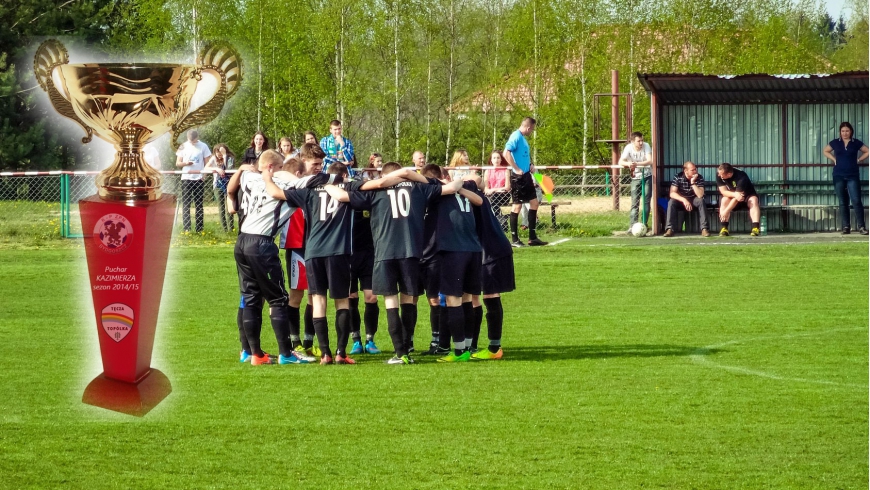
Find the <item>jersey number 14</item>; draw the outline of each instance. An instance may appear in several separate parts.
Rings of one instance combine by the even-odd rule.
[[[333,214],[337,210],[339,203],[338,201],[330,196],[325,192],[319,192],[320,204],[320,210],[319,221],[326,221],[328,216]]]

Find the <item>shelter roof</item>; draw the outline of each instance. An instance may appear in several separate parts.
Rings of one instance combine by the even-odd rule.
[[[831,74],[781,74],[777,75],[763,74],[728,75],[678,74],[648,73],[636,75],[645,89],[656,94],[660,103],[665,105],[688,104],[710,105],[717,104],[786,103],[868,103],[868,71],[853,71]]]

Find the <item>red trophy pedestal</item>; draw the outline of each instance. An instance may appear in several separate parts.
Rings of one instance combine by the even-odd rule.
[[[151,369],[150,365],[176,204],[175,195],[165,195],[156,201],[122,202],[104,200],[95,195],[79,201],[88,268],[104,372],[90,383],[82,402],[117,411],[143,416],[171,392],[171,385],[164,374]]]

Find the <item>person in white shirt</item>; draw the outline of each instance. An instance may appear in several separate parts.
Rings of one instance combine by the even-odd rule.
[[[624,149],[619,162],[623,167],[629,168],[632,174],[631,191],[630,230],[632,225],[639,221],[638,217],[642,212],[642,220],[646,226],[649,214],[652,191],[652,175],[651,171],[652,159],[651,146],[643,141],[643,134],[639,132],[631,133],[631,139]],[[644,201],[642,211],[640,208],[642,196]]]
[[[182,214],[184,231],[189,232],[191,228],[190,211],[190,204],[194,204],[196,212],[196,225],[195,230],[198,234],[203,231],[204,214],[203,207],[203,200],[204,184],[201,172],[204,168],[205,162],[211,155],[211,151],[207,145],[199,140],[198,130],[190,130],[187,134],[187,140],[176,153],[177,157],[176,166],[182,169],[181,183],[182,197]]]
[[[159,153],[153,143],[148,143],[142,147],[142,152],[144,161],[149,165],[158,171],[162,170],[161,163]]]

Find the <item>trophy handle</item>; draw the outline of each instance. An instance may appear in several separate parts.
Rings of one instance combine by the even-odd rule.
[[[215,72],[220,77],[220,85],[214,97],[195,111],[189,114],[172,127],[172,139],[173,143],[178,141],[179,136],[192,127],[200,126],[209,122],[220,113],[225,103],[238,89],[242,79],[242,72],[241,59],[237,51],[227,43],[221,42],[213,42],[205,45],[201,52],[198,62],[198,70],[209,70]]]
[[[50,39],[42,43],[37,50],[34,59],[34,70],[36,78],[40,86],[48,95],[51,103],[60,114],[78,123],[86,131],[86,137],[82,137],[82,143],[88,143],[92,140],[93,134],[92,128],[85,124],[75,113],[72,105],[56,87],[52,78],[52,73],[55,68],[69,62],[68,52],[58,40]]]

